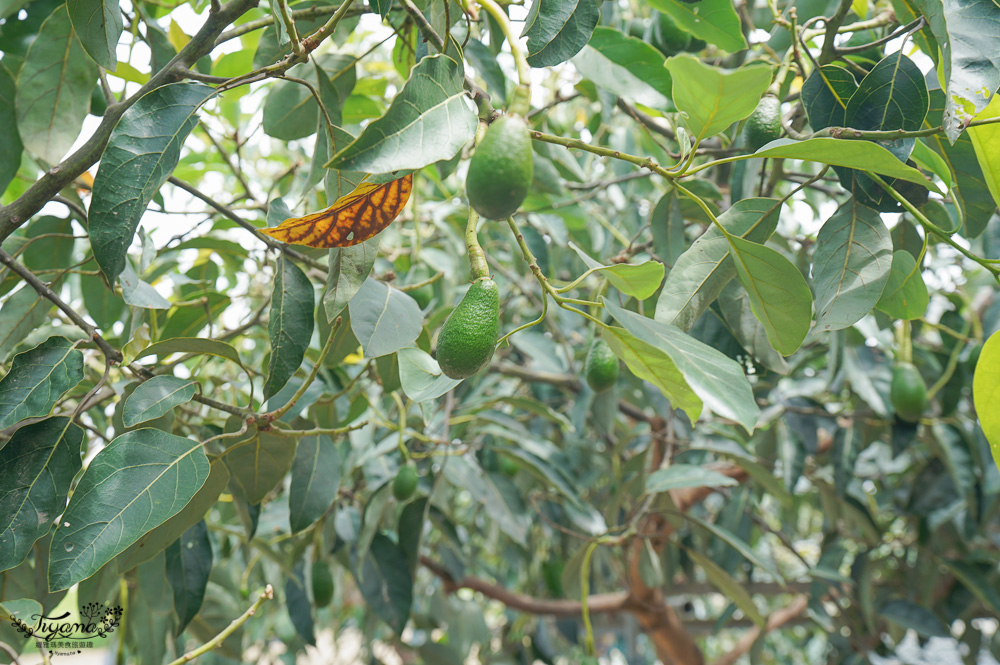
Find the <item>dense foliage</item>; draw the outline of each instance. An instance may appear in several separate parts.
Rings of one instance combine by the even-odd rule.
[[[451,663],[726,663],[909,662],[923,647],[936,663],[1000,657],[1000,407],[1000,216],[1000,7],[991,0],[810,0],[799,2],[529,0],[528,7],[488,0],[271,1],[0,0],[0,610],[0,654],[45,649],[28,634],[41,615],[96,621],[119,663],[292,661],[304,650],[323,663],[360,635],[358,662]]]

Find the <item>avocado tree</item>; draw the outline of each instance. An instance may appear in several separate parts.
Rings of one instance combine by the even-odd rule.
[[[906,663],[926,648],[928,661],[980,663],[1000,654],[1000,335],[1000,216],[1000,6],[990,0],[624,1],[364,0],[190,0],[0,0],[0,611],[0,660],[48,660],[62,638],[109,650],[118,663],[362,662],[369,663]]]

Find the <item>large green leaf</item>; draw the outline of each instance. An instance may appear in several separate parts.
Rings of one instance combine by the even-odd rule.
[[[577,54],[589,41],[599,20],[600,14],[599,4],[593,0],[534,0],[522,34],[527,40],[528,51],[527,62],[532,67],[547,67],[559,64],[568,60]],[[470,44],[480,43],[473,40]]]
[[[35,289],[25,283],[21,288],[9,297],[0,309],[0,361],[4,361],[17,345],[23,341],[28,334],[44,324],[53,305],[50,300],[40,297]]]
[[[408,398],[416,402],[421,402],[437,398],[446,393],[460,383],[462,379],[453,379],[443,374],[436,360],[427,353],[415,347],[404,347],[397,352],[399,377],[402,390]]]
[[[862,140],[850,140],[820,137],[799,141],[788,139],[779,139],[767,144],[755,153],[753,157],[765,157],[797,159],[871,171],[922,185],[936,192],[936,187],[931,183],[917,170],[898,160],[891,152],[874,142]]]
[[[664,284],[656,305],[655,319],[676,326],[682,330],[688,330],[716,299],[725,287],[736,275],[726,238],[713,224],[677,259]],[[740,200],[718,218],[719,223],[730,233],[757,242],[765,242],[776,229],[782,202],[775,199],[752,198]]]
[[[812,294],[800,270],[780,253],[763,245],[734,237],[730,239],[730,251],[733,257],[738,279],[747,291],[754,314],[763,325],[771,342],[777,351],[787,356],[796,351],[801,345],[808,333],[812,319]]]
[[[123,412],[123,422],[126,427],[131,427],[143,422],[161,417],[177,406],[191,400],[198,391],[197,381],[164,375],[154,377],[140,384],[125,401]]]
[[[969,122],[991,101],[991,97],[1000,86],[1000,53],[996,46],[996,35],[1000,27],[1000,8],[993,2],[982,0],[913,0],[927,21],[936,40],[942,46],[938,65],[945,81],[947,104],[943,119],[946,135],[953,144]]]
[[[892,241],[889,233],[877,212],[860,204],[853,198],[844,204],[825,222],[817,237],[813,260],[813,276],[816,295],[816,325],[819,330],[837,330],[853,325],[870,311],[879,300],[888,278],[892,260]]]
[[[319,116],[319,105],[309,88],[299,82],[290,80],[280,80],[273,83],[264,102],[262,120],[262,128],[267,135],[280,140],[287,141],[304,138],[311,135],[317,131],[317,120]],[[314,86],[318,85],[317,69],[306,62],[295,67],[289,73],[296,78],[303,78],[311,82]],[[339,105],[334,109],[339,111]]]
[[[350,247],[331,249],[329,253],[327,283],[322,299],[327,320],[332,322],[359,290],[373,268],[378,251],[379,240],[377,237]]]
[[[161,524],[180,511],[195,495],[209,476],[209,462],[199,442],[153,429],[139,429],[119,436],[101,450],[91,462],[76,488],[52,541],[49,556],[49,588],[55,590],[64,589],[90,576],[143,535]]]
[[[881,296],[876,305],[878,309],[895,318],[908,320],[922,317],[926,312],[929,302],[929,295],[919,267],[913,255],[905,250],[898,250],[893,253],[889,277]]]
[[[268,399],[276,394],[296,372],[302,363],[313,333],[314,323],[314,297],[312,285],[308,278],[283,252],[277,261],[272,292],[268,330],[271,348],[271,353],[264,389],[264,398]]]
[[[639,103],[652,108],[665,109],[671,96],[671,75],[664,67],[664,57],[659,51],[639,39],[625,35],[621,31],[606,27],[598,27],[594,31],[587,46],[573,58],[573,63],[584,77],[619,96],[634,100]]]
[[[905,629],[911,629],[923,637],[942,637],[951,638],[951,633],[941,622],[934,613],[907,600],[900,600],[888,601],[877,613]]]
[[[81,467],[81,449],[85,432],[66,417],[53,417],[18,428],[0,451],[0,571],[12,568],[20,564],[28,554],[34,543],[48,532],[54,519],[63,511],[72,480]]]
[[[205,338],[174,338],[157,342],[146,347],[135,356],[134,360],[136,360],[155,355],[162,361],[172,354],[177,353],[201,355],[210,355],[230,360],[242,368],[244,367],[235,348],[222,341]]]
[[[367,125],[357,139],[335,155],[326,167],[338,169],[384,173],[408,169],[418,169],[441,160],[451,159],[474,135],[477,124],[476,115],[470,107],[463,88],[464,81],[462,67],[445,54],[424,57],[411,71],[410,77],[385,114]]]
[[[197,109],[216,92],[210,86],[188,83],[176,83],[163,86],[146,94],[127,110],[113,130],[95,179],[89,211],[89,230],[94,256],[111,283],[125,270],[126,253],[147,205],[176,167],[184,141],[197,123]]]
[[[812,128],[816,131],[830,127],[842,127],[846,125],[846,113],[848,103],[858,86],[853,74],[845,68],[835,65],[825,65],[814,70],[802,86],[801,93],[801,100]]]
[[[97,78],[97,68],[80,43],[65,6],[59,6],[44,22],[30,47],[18,76],[15,100],[17,115],[17,128],[24,147],[47,162],[56,165],[71,148],[79,133],[90,106],[91,93]]]
[[[9,372],[0,381],[0,429],[6,428],[25,418],[49,415],[61,395],[76,386],[83,378],[83,353],[73,348],[74,343],[64,337],[53,336],[37,346],[15,356]]]
[[[213,562],[212,548],[207,527],[204,521],[199,521],[184,532],[182,536],[166,549],[166,577],[173,592],[173,607],[180,621],[174,633],[180,634],[201,608]]]
[[[338,495],[342,470],[342,460],[338,447],[332,439],[325,435],[315,435],[300,438],[292,467],[289,495],[289,521],[292,532],[296,533],[306,528],[318,520],[332,505]]]
[[[1000,124],[988,124],[969,128],[968,133],[988,188],[993,198],[994,202],[1000,205]],[[1000,96],[994,96],[993,101],[976,117],[980,119],[991,119],[1000,117]]]
[[[709,557],[692,549],[686,549],[687,553],[704,572],[707,579],[714,586],[727,598],[732,602],[749,618],[758,626],[763,627],[765,620],[746,588]]]
[[[701,0],[697,2],[670,0],[650,0],[650,5],[656,9],[669,15],[684,30],[705,41],[714,44],[727,51],[734,52],[747,48],[747,44],[742,33],[742,25],[731,0]]]
[[[736,122],[747,117],[754,111],[771,82],[772,68],[764,66],[747,66],[734,70],[724,70],[704,63],[696,57],[689,55],[681,55],[669,59],[665,64],[673,79],[673,100],[678,109],[687,115],[687,125],[698,140],[717,134]]]
[[[625,329],[614,327],[605,327],[602,332],[602,336],[612,349],[617,357],[623,360],[633,374],[657,387],[670,402],[672,406],[685,412],[691,422],[696,422],[702,413],[703,401],[692,389],[670,356],[660,349],[638,338]]]
[[[769,339],[765,328],[753,313],[749,295],[737,281],[731,281],[718,296],[718,307],[733,336],[739,343],[757,362],[771,370],[783,375],[789,373],[790,367],[783,357],[773,346]],[[714,311],[710,310],[707,316],[715,315]]]
[[[282,437],[264,432],[257,432],[230,445],[222,456],[230,472],[230,483],[237,494],[251,505],[256,505],[263,501],[267,494],[282,481],[291,467],[296,454],[296,438]]]
[[[624,309],[604,298],[604,305],[615,319],[637,338],[662,351],[672,360],[690,387],[709,409],[721,416],[733,419],[750,432],[754,430],[760,411],[754,399],[751,387],[740,365],[717,350],[693,338],[674,326],[654,320]]]
[[[405,554],[396,543],[383,534],[379,533],[372,539],[368,555],[364,557],[360,571],[354,571],[359,591],[369,607],[395,631],[397,635],[401,634],[408,620],[412,603],[413,587],[413,580]]]
[[[17,118],[15,108],[16,84],[13,76],[4,64],[0,63],[0,126],[7,128],[5,132],[0,132],[0,195],[4,192],[16,174],[20,164],[23,148],[17,126]]]
[[[414,343],[422,330],[423,318],[419,306],[412,297],[379,281],[368,278],[349,303],[350,322],[354,333],[361,345],[365,357],[374,358],[390,354]]]
[[[975,370],[973,381],[973,399],[980,425],[991,449],[994,461],[1000,470],[1000,409],[996,408],[1000,401],[1000,331],[992,335],[983,346]]]
[[[84,48],[97,64],[110,71],[115,71],[117,67],[116,47],[123,30],[123,21],[120,7],[117,0],[67,0],[66,4],[71,22]]]

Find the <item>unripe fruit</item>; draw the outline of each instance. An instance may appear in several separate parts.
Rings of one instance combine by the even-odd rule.
[[[516,115],[505,115],[494,121],[477,147],[470,163],[466,183],[466,192],[471,206],[483,217],[495,220],[503,220],[514,214],[527,196],[533,177],[533,156],[529,131],[524,120]]]
[[[766,144],[780,137],[782,129],[780,103],[777,97],[771,94],[767,94],[763,97],[754,111],[747,119],[744,125],[744,135],[746,147],[750,150],[755,152]]]
[[[516,475],[520,468],[517,462],[513,459],[506,456],[501,456],[499,462],[499,467],[501,472],[507,476],[512,477]]]
[[[311,575],[313,599],[317,607],[324,607],[329,605],[332,600],[334,592],[334,583],[331,571],[327,564],[321,560],[317,560],[312,563]]]
[[[651,26],[650,43],[667,57],[675,55],[688,48],[692,37],[689,33],[680,28],[668,14],[657,12]]]
[[[451,313],[442,326],[437,343],[436,359],[445,376],[455,379],[463,379],[475,375],[487,366],[494,353],[499,331],[499,292],[496,284],[490,277],[482,277],[473,283],[460,303]]]
[[[403,466],[398,470],[397,474],[392,483],[392,492],[397,501],[404,502],[413,496],[416,490],[418,482],[418,476],[416,468],[408,464]]]
[[[588,385],[596,392],[603,392],[613,387],[617,381],[619,373],[619,360],[607,343],[603,339],[599,338],[594,340],[586,356],[584,374]]]
[[[925,382],[919,371],[913,364],[904,362],[896,365],[894,369],[890,386],[890,398],[896,413],[901,419],[910,422],[917,422],[928,406],[927,389]]]

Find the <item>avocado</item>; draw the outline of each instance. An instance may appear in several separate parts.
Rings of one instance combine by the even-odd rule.
[[[324,607],[330,604],[332,600],[334,591],[334,583],[331,571],[326,563],[321,560],[315,560],[312,564],[311,575],[313,599],[317,607]]]
[[[654,12],[654,17],[651,25],[649,42],[665,56],[670,57],[687,49],[692,39],[691,35],[679,27],[669,15],[661,12]]]
[[[746,147],[751,151],[755,152],[768,143],[780,137],[782,131],[780,102],[776,96],[771,94],[766,94],[753,112],[747,119],[744,125],[744,135]]]
[[[418,482],[418,476],[416,468],[410,464],[406,464],[399,469],[392,483],[392,492],[397,501],[404,502],[413,496],[416,490]]]
[[[443,324],[438,337],[436,355],[437,361],[444,374],[453,379],[461,379],[473,376],[486,367],[493,355],[499,332],[499,292],[496,284],[490,277],[481,277],[473,283],[460,303],[451,313]]]
[[[503,220],[514,214],[527,196],[533,177],[533,156],[529,131],[524,120],[517,115],[505,115],[494,121],[489,127],[471,159],[466,182],[466,191],[470,204],[482,216],[488,219]]]
[[[894,368],[890,388],[890,399],[897,415],[903,420],[910,422],[917,422],[928,406],[927,389],[926,384],[918,369],[911,363],[904,362],[897,364]]]
[[[610,347],[603,339],[598,338],[594,340],[586,356],[584,374],[588,385],[596,392],[603,392],[613,387],[617,381],[619,373],[619,360]]]

